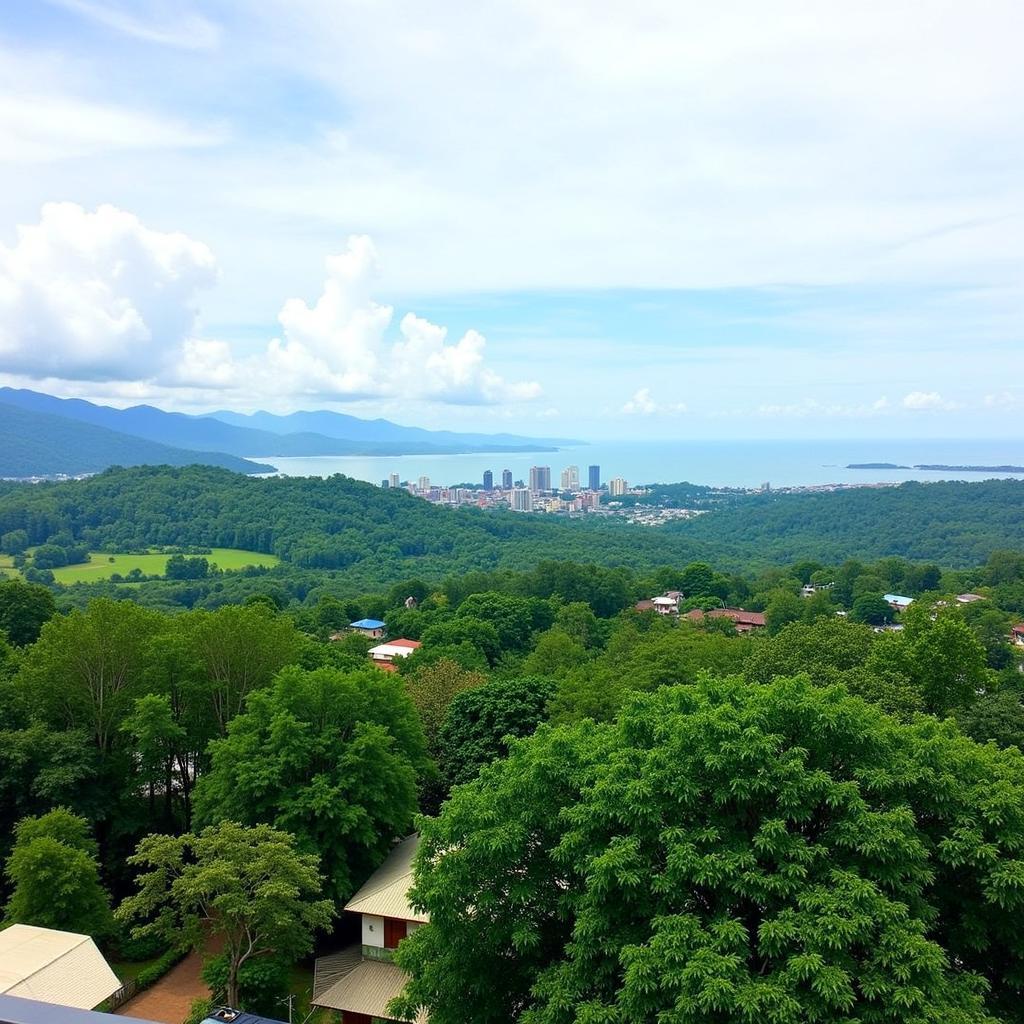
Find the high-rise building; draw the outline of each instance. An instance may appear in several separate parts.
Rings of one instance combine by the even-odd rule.
[[[419,477],[418,484],[418,489],[422,491],[429,491],[431,486],[429,476],[424,475]]]
[[[400,475],[396,472],[392,472],[394,473],[389,474],[389,483],[391,488],[398,488],[400,485]]]
[[[483,474],[483,489],[488,492],[493,490],[493,475],[491,470],[486,470]]]
[[[601,483],[600,478],[600,465],[590,465],[588,468],[588,489],[592,491],[596,491],[600,490]]]
[[[578,466],[573,465],[565,468],[561,474],[561,491],[577,492],[579,489],[579,470]]]
[[[532,511],[533,507],[532,494],[529,488],[515,488],[510,491],[509,501],[511,509],[517,511]]]
[[[390,482],[389,478],[384,478],[381,482],[381,487],[384,489],[390,489]]]
[[[620,496],[625,494],[629,488],[626,480],[622,478],[614,478],[609,481],[609,494],[612,496]]]
[[[506,491],[511,490],[513,483],[513,476],[511,470],[505,469],[502,473],[502,489]]]
[[[551,471],[549,466],[535,466],[530,468],[530,474],[529,489],[533,492],[546,492],[551,490]]]

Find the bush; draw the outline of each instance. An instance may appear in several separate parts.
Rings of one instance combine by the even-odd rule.
[[[166,952],[166,943],[158,937],[148,936],[141,938],[136,938],[131,935],[131,929],[121,928],[118,933],[111,941],[108,948],[111,959],[131,963],[136,963],[152,959]]]
[[[265,1017],[279,1018],[283,1001],[287,998],[290,971],[288,963],[278,958],[259,957],[245,962],[239,972],[239,1006],[234,1008]],[[225,1000],[229,965],[227,956],[222,954],[207,961],[202,968],[202,979],[209,987],[215,1004],[222,1004]]]
[[[173,949],[167,951],[152,965],[139,972],[135,979],[139,990],[147,988],[154,984],[183,959],[190,950],[184,949]]]

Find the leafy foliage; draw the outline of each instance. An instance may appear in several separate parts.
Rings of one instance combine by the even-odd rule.
[[[423,1004],[436,1024],[474,1019],[543,1022],[756,1021],[990,1021],[1002,1011],[1014,1015],[1021,988],[1024,941],[1016,924],[1024,901],[1020,855],[1024,832],[1024,760],[1018,752],[979,746],[931,720],[912,726],[899,724],[841,688],[818,688],[803,680],[778,680],[763,686],[709,679],[633,699],[616,724],[545,728],[455,792],[437,819],[424,821],[413,899],[432,919],[401,946],[397,959],[413,978],[395,1009],[406,1016]]]
[[[321,884],[316,855],[298,853],[292,837],[265,824],[250,828],[227,820],[196,835],[173,836],[151,835],[144,839],[129,862],[139,867],[138,892],[121,903],[116,914],[124,922],[139,921],[134,931],[137,936],[158,935],[174,948],[200,948],[204,941],[204,928],[223,939],[229,970],[225,985],[229,1005],[238,1006],[239,972],[251,959],[280,956],[293,959],[310,952],[314,933],[327,927],[333,914],[331,901],[320,898]]]

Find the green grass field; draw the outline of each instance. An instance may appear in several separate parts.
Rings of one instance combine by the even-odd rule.
[[[108,554],[100,552],[92,552],[90,562],[62,567],[53,570],[56,582],[68,585],[78,582],[88,582],[106,579],[116,572],[126,577],[136,567],[145,575],[163,575],[169,555],[159,553],[137,554]],[[206,558],[222,570],[237,570],[250,566],[272,567],[280,563],[276,556],[252,551],[220,548],[213,548]]]

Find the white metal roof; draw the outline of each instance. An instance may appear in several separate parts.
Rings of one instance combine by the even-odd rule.
[[[21,924],[15,924],[0,932],[0,993],[80,1009],[91,1009],[115,992],[122,985],[89,936]]]
[[[412,884],[412,861],[418,846],[419,835],[412,835],[393,848],[386,859],[357,892],[344,908],[348,911],[426,923],[429,919],[428,915],[416,911],[408,904],[407,893]]]

